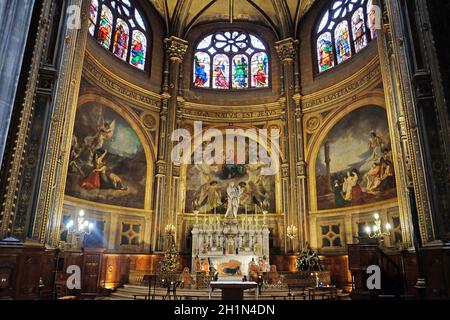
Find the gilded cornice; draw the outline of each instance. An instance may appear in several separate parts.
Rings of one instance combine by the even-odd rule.
[[[260,105],[242,106],[238,107],[234,106],[223,106],[199,104],[189,102],[185,102],[184,105],[180,109],[184,119],[197,120],[202,120],[214,122],[228,122],[229,120],[233,120],[233,122],[248,122],[250,121],[265,120],[263,121],[280,119],[283,113],[283,109],[279,102]]]
[[[278,42],[275,44],[275,48],[281,61],[285,62],[288,61],[294,61],[296,54],[296,49],[298,42],[292,38],[288,38]]]
[[[85,61],[83,68],[83,74],[89,81],[94,83],[109,93],[116,96],[151,110],[158,112],[160,111],[162,96],[158,94],[142,88],[123,79],[104,67],[87,49]]]
[[[169,38],[164,40],[164,41],[166,45],[166,51],[168,55],[169,59],[174,60],[181,62],[182,62],[187,51],[188,47],[188,42],[182,39],[173,36]]]
[[[325,107],[330,107],[330,106],[346,100],[349,98],[357,95],[368,88],[382,81],[382,76],[378,56],[369,62],[366,66],[343,81],[337,84],[320,91],[302,97],[302,108],[304,112],[316,111]]]

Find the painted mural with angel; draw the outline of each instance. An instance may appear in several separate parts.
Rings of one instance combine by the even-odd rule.
[[[210,213],[227,214],[229,203],[228,188],[232,185],[240,189],[239,206],[238,214],[251,213],[257,211],[260,215],[264,209],[271,213],[275,212],[275,175],[262,175],[261,170],[267,165],[262,162],[258,163],[238,163],[237,156],[233,159],[229,159],[232,152],[228,151],[224,156],[226,160],[224,164],[214,164],[210,165],[205,163],[192,165],[187,165],[186,184],[186,202],[185,206],[187,212],[193,212],[197,210],[201,213]],[[249,145],[246,148],[246,159],[248,159]]]
[[[92,103],[78,107],[72,141],[68,175],[66,186],[66,194],[80,199],[112,205],[135,208],[144,208],[146,181],[146,159],[142,144],[136,133],[127,121],[109,107],[96,103]]]
[[[330,130],[323,141],[316,159],[316,180],[317,206],[319,210],[333,209],[368,204],[391,199],[397,197],[391,145],[386,112],[383,108],[375,106],[365,106],[348,114]]]

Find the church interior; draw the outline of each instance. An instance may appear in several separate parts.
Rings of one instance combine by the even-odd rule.
[[[0,134],[0,300],[171,300],[421,300],[450,300],[450,111],[448,23],[449,2],[434,0],[9,0],[0,2]]]

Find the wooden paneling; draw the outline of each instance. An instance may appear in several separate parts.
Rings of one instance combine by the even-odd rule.
[[[129,274],[130,270],[147,271],[152,274],[157,271],[159,261],[164,257],[161,255],[151,255],[129,254],[104,254],[103,259],[103,266],[100,284],[102,287],[109,288],[114,288],[122,286],[128,282]]]
[[[426,294],[427,299],[446,300],[450,299],[450,249],[439,247],[441,248],[427,248],[422,250],[423,264],[427,287]]]
[[[156,273],[160,262],[165,257],[161,254],[146,255],[140,254],[103,254],[103,265],[100,286],[108,289],[120,287],[129,282],[129,274],[131,270],[144,271],[149,274]],[[181,270],[185,267],[190,267],[190,256],[179,255],[179,270]]]
[[[351,287],[351,274],[349,269],[348,260],[348,256],[344,255],[344,256],[338,255],[340,256],[325,256],[322,260],[324,264],[325,270],[331,272],[331,282],[339,288],[345,288],[350,291]]]
[[[0,298],[25,299],[36,299],[40,298],[44,299],[51,298],[53,287],[53,276],[55,251],[39,246],[0,246]],[[40,279],[44,287],[39,288]]]
[[[100,287],[102,259],[104,250],[100,249],[99,250],[93,249],[86,249],[83,254],[82,279],[82,293],[96,294],[99,290]]]

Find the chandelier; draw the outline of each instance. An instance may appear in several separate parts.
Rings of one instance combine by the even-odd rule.
[[[165,233],[169,236],[174,236],[176,232],[176,227],[173,225],[166,225],[165,229]]]
[[[86,219],[84,210],[80,210],[74,221],[73,219],[69,220],[65,227],[69,235],[72,235],[71,240],[71,246],[80,248],[84,241],[86,235],[90,235],[94,228],[94,223]]]
[[[290,240],[294,240],[296,238],[296,234],[298,230],[296,226],[292,225],[291,225],[287,227],[287,236]]]
[[[365,230],[370,239],[374,239],[383,240],[384,236],[390,236],[392,227],[391,224],[387,223],[384,226],[384,231],[382,227],[382,222],[378,213],[375,213],[373,216],[375,220],[374,219],[374,224],[371,228],[368,224],[365,229]]]

